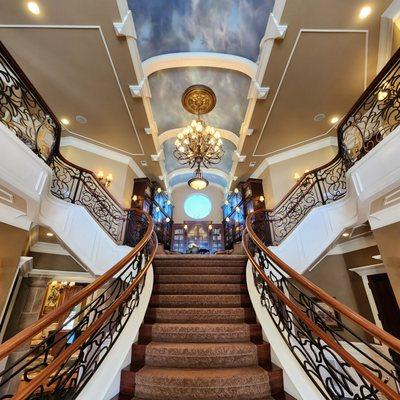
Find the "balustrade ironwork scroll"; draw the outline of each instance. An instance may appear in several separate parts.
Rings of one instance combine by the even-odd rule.
[[[28,328],[25,337],[18,342],[20,351],[19,356],[10,358],[4,370],[0,374],[0,399],[67,399],[76,398],[112,348],[139,302],[147,271],[154,257],[157,245],[157,240],[152,223],[145,228],[146,233],[141,242],[128,256],[103,277],[99,278],[102,282],[95,281],[90,287],[83,289],[88,293],[74,301],[81,292],[77,293],[63,310],[53,317],[49,314],[46,321],[40,327],[41,319],[35,325],[36,329]],[[29,348],[29,342],[36,335],[51,327],[53,323],[57,326],[43,340]],[[1,349],[8,346],[7,342],[0,346],[0,359],[9,353]],[[10,383],[17,383],[16,391],[11,390]],[[67,325],[72,328],[66,330]],[[149,224],[149,219],[145,218]]]
[[[56,118],[20,68],[0,41],[0,121],[5,125],[27,146],[47,162],[51,159],[58,147],[60,126]]]
[[[326,399],[375,399],[400,399],[396,388],[400,382],[396,371],[400,371],[400,367],[392,360],[386,347],[373,342],[370,335],[380,330],[367,320],[367,322],[374,330],[365,329],[355,323],[359,316],[349,319],[350,313],[334,307],[329,301],[329,295],[325,294],[323,299],[302,284],[295,275],[288,274],[288,265],[283,271],[282,264],[276,256],[272,257],[270,252],[256,235],[251,224],[251,235],[246,229],[243,239],[244,248],[253,265],[254,282],[260,296],[260,301],[293,354],[304,370]],[[400,352],[400,341],[390,336],[393,351]],[[391,335],[381,330],[382,335],[374,336],[381,342]],[[247,227],[254,221],[255,216],[248,220]]]
[[[338,156],[333,161],[320,168],[314,170],[303,175],[300,181],[293,189],[274,209],[265,211],[264,218],[260,217],[257,229],[258,234],[262,234],[265,240],[270,239],[266,243],[278,245],[301,221],[313,208],[335,201],[343,197],[346,193],[346,169],[342,158]]]
[[[341,155],[345,161],[347,168],[351,167],[389,134],[395,130],[400,124],[400,50],[398,50],[375,78],[360,98],[355,104],[338,127],[338,134],[340,150]]]

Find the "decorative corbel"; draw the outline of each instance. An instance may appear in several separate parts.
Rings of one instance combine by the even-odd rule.
[[[137,39],[135,28],[131,11],[129,10],[123,19],[122,22],[117,22],[113,23],[113,26],[117,36],[121,36],[129,38]]]

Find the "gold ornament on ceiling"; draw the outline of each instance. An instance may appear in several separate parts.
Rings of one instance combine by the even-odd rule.
[[[215,94],[212,89],[204,85],[192,85],[186,89],[182,96],[182,104],[185,109],[189,112],[193,114],[199,115],[203,115],[208,113],[215,107],[216,103],[216,98]]]

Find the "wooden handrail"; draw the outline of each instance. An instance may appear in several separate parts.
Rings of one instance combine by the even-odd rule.
[[[63,351],[46,367],[21,390],[11,398],[14,400],[24,400],[40,386],[40,385],[45,384],[49,376],[60,368],[67,359],[72,356],[75,351],[94,333],[99,329],[102,325],[125,300],[127,300],[133,291],[139,284],[145,276],[155,256],[157,248],[157,236],[152,229],[149,240],[154,239],[154,246],[151,254],[145,266],[141,270],[128,287],[99,318],[89,325],[82,335],[77,338],[72,344]]]
[[[252,226],[252,217],[266,211],[261,209],[253,212],[248,215],[246,219],[246,228],[251,238],[258,247],[284,272],[293,279],[311,292],[311,293],[330,306],[339,313],[345,316],[359,326],[364,330],[384,343],[393,350],[400,354],[400,340],[388,333],[340,302],[299,273],[292,268],[271,251],[256,234]]]
[[[84,299],[88,297],[110,280],[139,253],[151,238],[154,226],[153,220],[150,215],[140,210],[136,210],[134,211],[146,217],[147,223],[147,228],[142,239],[138,243],[130,252],[105,273],[98,278],[93,282],[78,292],[69,300],[53,311],[46,315],[5,342],[0,345],[0,360],[5,357],[13,351],[20,345],[40,332],[51,323],[54,321]]]
[[[246,227],[242,237],[243,246],[248,257],[253,266],[261,277],[269,287],[272,292],[288,307],[292,310],[293,313],[307,325],[309,329],[316,333],[319,337],[345,361],[382,393],[387,396],[389,400],[399,400],[400,396],[392,389],[357,360],[324,331],[305,313],[280,290],[258,265],[254,259],[248,248],[246,241],[246,232],[248,232],[252,240],[255,239]],[[273,253],[266,249],[266,251],[263,249],[270,257]],[[277,256],[275,260],[280,260]],[[260,245],[257,241],[256,245]],[[325,292],[321,291],[329,297]],[[281,261],[281,263],[286,264]]]

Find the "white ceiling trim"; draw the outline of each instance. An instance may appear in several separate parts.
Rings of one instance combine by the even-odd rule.
[[[139,144],[142,153],[134,154],[135,155],[145,155],[143,147],[140,139],[126,98],[121,85],[120,79],[116,70],[115,65],[108,47],[105,37],[101,28],[101,26],[95,25],[18,25],[14,24],[10,25],[0,24],[0,28],[14,28],[27,29],[25,28],[34,29],[92,29],[97,30],[101,38],[101,40],[104,46],[116,81],[124,103],[130,120]]]
[[[276,91],[262,128],[253,152],[253,156],[258,157],[264,157],[269,154],[256,154],[257,149],[265,130],[266,125],[268,121],[275,103],[278,96],[287,72],[290,65],[292,61],[295,51],[300,40],[301,35],[305,33],[356,33],[365,34],[365,50],[364,77],[364,90],[367,86],[368,56],[368,30],[337,29],[300,29],[293,46],[284,70]],[[317,137],[325,136],[330,132],[332,128],[331,129]],[[302,142],[297,143],[292,146],[297,145]],[[308,140],[313,140],[313,138]]]
[[[166,141],[172,138],[173,138],[177,137],[178,133],[184,128],[175,128],[167,131],[166,131],[160,135],[159,136],[159,142],[161,146],[165,141]],[[239,137],[235,134],[232,132],[228,130],[218,128],[214,128],[220,132],[222,138],[228,140],[234,144],[237,147],[239,141]]]
[[[169,180],[177,176],[184,174],[193,174],[194,170],[190,168],[181,168],[173,171],[169,173],[167,177],[168,179]],[[226,180],[227,182],[229,177],[227,173],[223,171],[216,168],[208,168],[202,172],[205,173],[215,175],[220,177]]]
[[[326,255],[335,255],[344,254],[378,245],[377,244],[372,234],[367,236],[359,237],[349,241],[341,243],[337,245],[331,250]]]
[[[65,147],[69,146],[77,148],[81,150],[89,152],[93,154],[125,164],[140,178],[146,177],[144,173],[132,158],[128,156],[115,151],[86,141],[72,136],[68,136],[66,137],[62,137],[60,143],[60,147]]]
[[[209,67],[233,70],[243,73],[253,79],[255,78],[257,70],[257,64],[254,62],[246,58],[234,55],[223,53],[199,52],[183,52],[179,53],[170,53],[152,57],[142,63],[145,76],[148,77],[152,74],[158,71],[172,68],[195,67]]]
[[[33,252],[50,254],[57,255],[70,256],[70,253],[66,250],[59,244],[55,243],[43,242],[36,242],[35,244],[30,247],[30,251]]]
[[[324,148],[334,146],[338,147],[337,139],[336,137],[330,136],[308,144],[285,151],[279,153],[264,159],[251,176],[251,178],[258,178],[265,170],[265,169],[274,164],[307,154]]]
[[[86,272],[72,271],[62,271],[54,269],[53,270],[49,269],[39,269],[33,268],[28,274],[29,277],[47,277],[54,280],[61,281],[73,282],[82,283],[90,283],[94,281],[95,277]]]
[[[219,184],[211,182],[210,181],[208,187],[213,187],[220,190],[225,194],[226,192],[226,188],[223,186]],[[189,189],[188,183],[186,182],[181,182],[179,183],[178,183],[171,188],[171,193],[172,195],[173,191],[181,187],[185,186]]]

